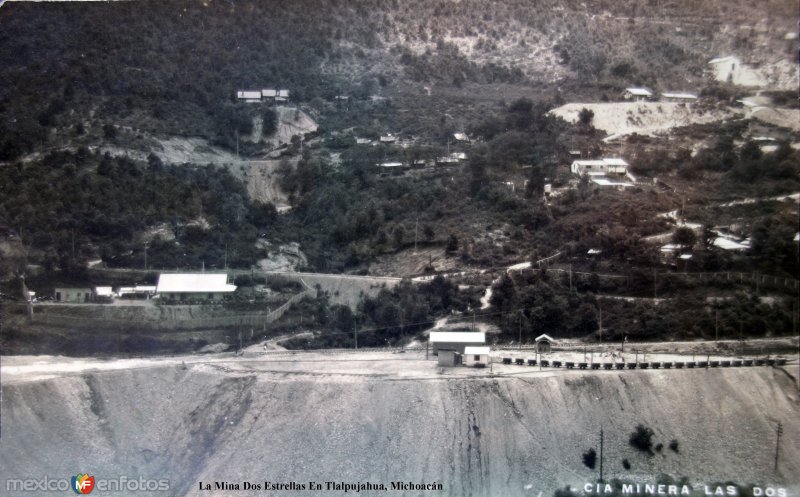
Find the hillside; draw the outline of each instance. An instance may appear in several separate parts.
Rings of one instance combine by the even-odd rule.
[[[796,477],[800,472],[798,409],[796,387],[781,369],[650,371],[618,373],[546,372],[481,379],[458,368],[446,376],[403,379],[416,371],[437,369],[421,357],[361,355],[309,356],[287,360],[278,356],[266,361],[228,361],[128,369],[50,377],[4,375],[3,432],[0,465],[5,475],[52,475],[61,478],[81,470],[103,479],[116,475],[170,480],[171,491],[152,495],[232,495],[225,491],[198,492],[198,482],[289,481],[442,482],[444,489],[437,496],[548,495],[567,485],[580,489],[598,475],[581,464],[581,453],[596,446],[601,427],[605,434],[605,477],[652,484],[662,474],[688,478],[693,486],[725,481],[789,487],[790,495],[797,491]],[[678,452],[666,449],[652,456],[637,453],[626,441],[638,423],[654,429],[656,442],[679,441]],[[779,473],[773,475],[775,424],[782,420],[784,431]],[[335,492],[294,491],[292,496],[330,495]],[[629,459],[631,470],[622,469],[621,459]],[[421,495],[412,490],[391,495]],[[261,495],[257,492],[235,492],[239,495]]]
[[[91,4],[7,3],[0,12],[0,65],[4,66],[0,87],[0,160],[12,159],[46,146],[62,145],[84,133],[96,137],[103,124],[111,122],[158,134],[203,137],[234,150],[237,131],[244,136],[252,134],[252,121],[241,117],[247,112],[233,103],[236,90],[279,86],[292,89],[292,100],[320,107],[340,93],[361,100],[411,86],[420,95],[424,88],[458,88],[465,84],[483,85],[486,92],[493,92],[489,85],[506,84],[541,88],[567,99],[576,94],[614,96],[629,84],[648,85],[657,90],[698,90],[708,84],[707,62],[717,56],[736,54],[743,62],[766,68],[793,60],[797,43],[784,37],[795,28],[796,4],[785,0],[762,2],[672,2],[667,5],[642,6],[637,2],[589,2],[545,0],[532,10],[527,2],[508,0],[493,3],[489,12],[479,0],[388,2],[368,0],[344,4],[334,0],[306,0],[295,2],[236,2],[175,0],[168,2],[145,1]]]

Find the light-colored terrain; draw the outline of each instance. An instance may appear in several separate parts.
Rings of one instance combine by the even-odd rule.
[[[317,288],[329,294],[329,303],[350,306],[354,311],[363,297],[374,297],[384,288],[391,288],[400,282],[400,278],[346,275],[335,274],[278,272],[280,273],[267,273],[278,275],[290,280],[301,281],[311,288]]]
[[[102,479],[121,475],[170,480],[170,491],[148,495],[193,496],[230,496],[229,491],[198,491],[198,482],[288,482],[329,481],[389,483],[393,481],[441,482],[445,490],[423,494],[455,496],[550,496],[556,488],[584,486],[598,475],[581,464],[581,453],[597,447],[600,428],[605,432],[605,477],[652,483],[661,473],[689,477],[694,485],[729,480],[777,485],[795,482],[800,471],[800,431],[796,388],[784,370],[772,368],[667,371],[583,372],[508,366],[504,374],[491,376],[486,370],[451,368],[441,375],[433,360],[425,361],[424,352],[393,353],[295,354],[279,352],[239,359],[228,356],[135,360],[123,368],[114,367],[118,361],[87,361],[53,358],[3,357],[2,448],[0,462],[3,476],[66,478],[82,470]],[[651,427],[664,449],[652,456],[636,452],[626,441],[638,423]],[[779,472],[773,476],[775,425],[784,423]],[[291,491],[296,496],[339,495],[343,492]],[[665,448],[673,438],[679,442],[679,453]],[[424,495],[417,491],[395,491],[391,495]],[[623,470],[621,460],[629,459],[632,469]],[[261,495],[265,493],[241,491],[235,495]],[[145,495],[138,491],[117,495]],[[798,487],[788,485],[792,496]]]
[[[153,140],[153,146],[147,150],[136,150],[108,145],[100,147],[98,151],[102,153],[107,152],[113,156],[127,156],[137,160],[146,160],[151,152],[165,162],[177,164],[190,163],[201,165],[212,164],[235,164],[239,162],[235,154],[209,144],[205,139],[196,137],[171,137],[166,139]]]
[[[291,168],[295,168],[298,162],[297,158],[289,159],[256,160],[247,162],[247,168],[244,174],[244,180],[247,190],[248,196],[253,200],[264,203],[270,202],[274,204],[279,211],[289,209],[289,200],[288,196],[278,185],[279,174],[278,170],[283,160],[286,160]]]
[[[277,131],[272,135],[268,137],[263,137],[263,140],[275,146],[291,142],[292,138],[297,135],[301,138],[307,133],[315,132],[318,126],[314,119],[301,109],[295,107],[277,106],[275,110],[277,117]]]
[[[580,111],[584,108],[591,110],[594,114],[593,123],[594,127],[611,135],[625,135],[635,133],[642,135],[652,135],[678,127],[694,124],[703,124],[721,121],[736,116],[737,112],[732,109],[720,110],[699,109],[698,104],[687,104],[668,102],[610,102],[608,103],[570,103],[554,109],[549,112],[572,123],[577,122]]]

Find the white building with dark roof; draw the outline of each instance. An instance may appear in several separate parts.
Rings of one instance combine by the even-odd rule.
[[[227,274],[207,273],[166,273],[159,276],[156,292],[159,298],[177,301],[194,301],[198,300],[211,301],[221,301],[225,296],[233,293],[237,287],[227,282]]]

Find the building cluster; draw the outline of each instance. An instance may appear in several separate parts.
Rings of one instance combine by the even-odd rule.
[[[261,90],[241,90],[237,91],[237,101],[252,103],[269,102],[276,102],[278,103],[288,101],[290,93],[287,89],[265,89]]]
[[[489,366],[491,347],[485,344],[486,338],[484,332],[465,331],[457,332],[437,332],[431,331],[428,342],[432,345],[434,355],[438,356],[437,362],[439,366],[454,367],[454,366],[485,367]],[[548,335],[543,334],[535,339],[535,353],[540,354],[547,354],[551,352],[551,347],[555,340]]]
[[[653,101],[657,99],[656,95],[647,88],[632,87],[626,89],[623,94],[623,99],[635,101]],[[690,103],[698,99],[698,95],[686,92],[666,91],[661,93],[661,99],[665,101]]]
[[[57,302],[72,303],[111,303],[116,299],[138,299],[142,300],[157,299],[161,302],[170,303],[220,302],[233,293],[237,287],[229,283],[227,273],[164,273],[159,276],[158,283],[154,286],[140,285],[114,288],[110,286],[84,287],[58,287],[54,289],[53,300]]]
[[[573,161],[570,167],[571,172],[579,177],[586,175],[591,182],[599,186],[608,186],[622,189],[635,186],[636,179],[628,170],[629,165],[624,159],[618,158],[600,158],[602,159],[584,160],[577,160]]]

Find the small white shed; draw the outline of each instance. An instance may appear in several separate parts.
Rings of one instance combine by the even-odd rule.
[[[472,366],[481,365],[488,366],[489,360],[490,346],[469,346],[465,348],[463,356],[463,364],[466,366]]]

